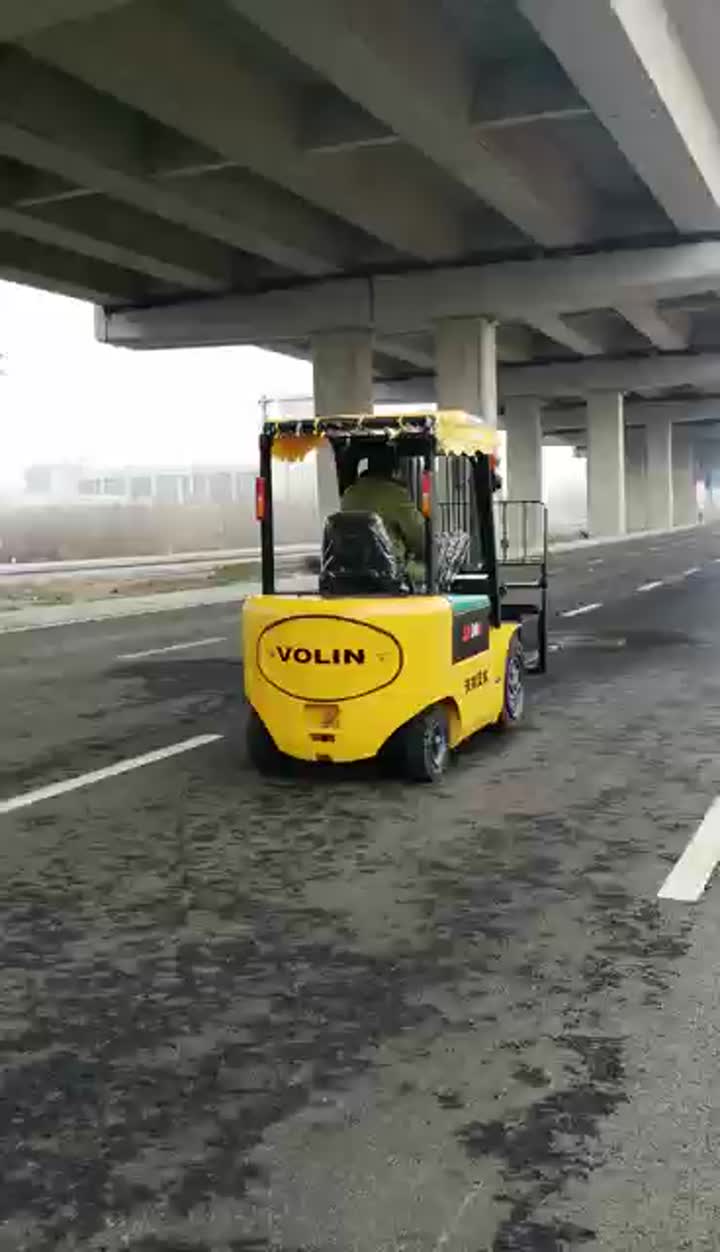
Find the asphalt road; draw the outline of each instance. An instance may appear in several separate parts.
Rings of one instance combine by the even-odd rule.
[[[717,1182],[720,910],[720,887],[712,880],[696,904],[658,900],[658,891],[720,791],[720,562],[720,531],[710,528],[554,557],[551,671],[531,684],[527,720],[513,735],[478,735],[437,790],[380,780],[370,769],[303,773],[269,784],[249,771],[242,747],[237,608],[222,606],[0,636],[0,801],[202,735],[223,736],[196,749],[0,815],[0,1048],[2,1052],[0,1252],[267,1252],[558,1252],[562,1249],[715,1250],[720,1222]]]

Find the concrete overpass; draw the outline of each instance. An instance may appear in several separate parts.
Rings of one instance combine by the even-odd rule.
[[[364,410],[377,398],[429,398],[502,418],[507,428],[511,493],[538,495],[543,430],[588,443],[591,530],[619,534],[627,524],[625,459],[639,466],[631,494],[643,496],[643,525],[687,521],[698,454],[711,459],[720,377],[720,96],[714,56],[720,41],[720,10],[706,0],[346,0],[38,0],[6,0],[0,9],[0,274],[97,303],[97,335],[109,343],[135,348],[253,343],[314,359],[318,409]]]

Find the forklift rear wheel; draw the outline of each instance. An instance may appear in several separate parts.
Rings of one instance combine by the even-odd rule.
[[[449,758],[449,732],[447,714],[443,708],[437,707],[428,710],[414,718],[404,729],[401,741],[404,767],[406,775],[414,781],[429,783],[437,782],[445,772]]]
[[[523,650],[518,631],[511,640],[506,661],[504,687],[503,706],[497,724],[501,729],[509,728],[522,719],[525,699],[524,682],[525,667]]]
[[[248,756],[252,764],[259,773],[266,774],[276,772],[281,768],[284,758],[265,726],[262,720],[254,710],[250,708],[246,729],[246,741]]]

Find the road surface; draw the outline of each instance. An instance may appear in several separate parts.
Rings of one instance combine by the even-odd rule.
[[[527,721],[511,736],[479,735],[437,790],[380,780],[368,769],[298,775],[270,784],[249,771],[242,747],[237,607],[220,606],[0,636],[0,853],[2,1094],[0,1252],[266,1252],[469,1252],[715,1249],[720,1220],[717,1186],[720,886],[706,874],[720,848],[720,821],[710,808],[720,792],[720,531],[710,528],[554,557],[551,672],[531,683]],[[710,809],[711,813],[669,891],[697,899],[657,898]],[[54,784],[83,784],[55,795]]]

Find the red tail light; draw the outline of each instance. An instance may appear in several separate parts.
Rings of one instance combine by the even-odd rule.
[[[255,500],[256,520],[261,522],[265,519],[266,513],[266,483],[264,477],[257,477],[255,484]]]
[[[422,515],[426,518],[431,517],[432,507],[432,474],[428,471],[424,471],[422,475],[421,484],[421,509]]]

